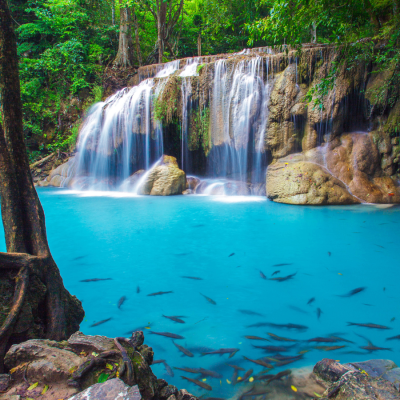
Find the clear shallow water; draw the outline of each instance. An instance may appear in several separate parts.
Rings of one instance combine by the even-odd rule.
[[[156,364],[151,368],[158,377],[198,395],[225,397],[233,395],[233,387],[225,381],[231,378],[233,370],[226,366],[226,362],[259,372],[264,368],[243,359],[243,355],[254,359],[272,355],[251,345],[283,345],[287,343],[248,340],[243,335],[267,336],[266,331],[285,337],[303,340],[335,333],[355,343],[335,343],[331,345],[348,345],[344,349],[327,352],[312,349],[313,345],[330,345],[330,343],[299,343],[283,355],[297,355],[300,350],[311,349],[301,361],[276,369],[271,372],[311,365],[325,357],[346,361],[359,361],[374,358],[389,358],[400,364],[400,341],[384,341],[389,337],[400,334],[398,232],[400,220],[400,208],[385,208],[367,205],[340,207],[301,207],[276,204],[261,197],[220,197],[216,196],[136,197],[109,192],[105,195],[46,188],[38,191],[45,211],[50,248],[63,276],[65,286],[82,301],[86,314],[80,329],[85,333],[111,336],[129,336],[128,332],[140,327],[150,326],[151,330],[145,330],[145,343],[153,347],[156,359],[165,359],[171,367],[185,367],[213,369],[223,375],[222,379],[207,378],[206,382],[214,388],[213,392],[207,392],[180,378],[181,374],[194,379],[198,376],[175,370],[175,378],[167,376],[163,364]],[[194,358],[183,356],[169,338],[148,334],[152,331],[171,332],[186,337],[175,342],[189,349],[198,346],[241,349],[232,359],[228,355],[201,357],[197,351]],[[245,327],[259,322],[305,324],[309,329],[303,332],[266,327]],[[359,348],[368,343],[356,333],[369,338],[376,346],[393,348],[393,352],[380,351],[369,354]],[[370,329],[346,325],[349,321],[361,323],[371,322],[393,328],[389,330]],[[297,273],[291,280],[280,282],[261,279],[259,269],[270,279],[273,272],[280,270],[274,277],[281,277]],[[359,287],[368,287],[365,291],[350,297],[336,297]],[[163,316],[186,316],[184,324],[177,324]],[[112,278],[112,280],[87,283],[78,281],[93,278]],[[252,310],[264,316],[244,315],[238,309]],[[161,291],[171,291],[175,293],[151,297],[146,295]],[[108,317],[112,320],[96,327],[89,326]],[[119,310],[117,304],[122,295],[128,298]],[[212,298],[218,305],[211,305],[200,293]],[[201,281],[185,279],[180,276],[202,277]],[[322,311],[320,320],[315,313],[318,306]],[[306,304],[311,297],[317,298],[311,306]],[[354,350],[366,354],[345,354]],[[281,263],[293,264],[279,267],[272,266]],[[294,310],[291,306],[297,307],[306,313]]]

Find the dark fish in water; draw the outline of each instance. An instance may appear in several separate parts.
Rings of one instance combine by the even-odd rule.
[[[318,307],[316,311],[317,315],[317,317],[319,320],[322,313],[322,310],[319,308]]]
[[[357,326],[369,328],[376,329],[393,329],[382,325],[378,325],[373,323],[356,323],[348,322],[348,326]]]
[[[292,323],[286,324],[279,324],[269,323],[268,326],[279,329],[293,329],[301,331],[309,329],[308,328],[308,327],[303,325],[293,324]]]
[[[77,261],[82,259],[88,257],[88,255],[83,255],[85,256],[79,256],[72,259],[72,261]]]
[[[231,253],[228,257],[228,258],[234,256],[235,254],[236,253]]]
[[[215,349],[210,348],[205,346],[193,346],[189,348],[189,350],[195,353],[201,353],[214,351]]]
[[[182,278],[196,280],[203,280],[203,278],[197,277],[185,276],[181,276]]]
[[[169,338],[178,339],[184,339],[184,337],[182,336],[167,332],[161,332],[149,331],[150,334],[154,334],[167,337]]]
[[[379,247],[383,249],[385,248],[385,247],[378,245],[375,244],[375,246]]]
[[[189,357],[194,357],[193,353],[190,352],[190,351],[179,345],[174,342],[173,342],[176,347],[184,354]]]
[[[201,224],[197,224],[199,225],[195,225],[192,227],[196,228],[203,227],[207,225]]]
[[[360,347],[361,349],[366,350],[370,352],[377,351],[381,351],[385,350],[389,351],[393,351],[393,350],[389,348],[385,348],[374,346],[372,343],[367,346],[364,346]]]
[[[239,349],[233,348],[228,348],[224,349],[221,349],[205,352],[202,353],[203,357],[205,355],[216,355],[216,354],[220,355],[225,354],[233,354],[240,350]]]
[[[286,371],[282,371],[275,375],[271,378],[268,381],[269,384],[271,381],[278,380],[282,378],[291,374],[291,370],[284,370]]]
[[[311,305],[315,300],[315,297],[312,297],[312,299],[311,297],[307,303],[307,305]]]
[[[201,293],[200,293],[207,301],[214,305],[218,304],[213,300],[210,298],[206,296]]]
[[[163,363],[167,373],[169,376],[174,377],[174,373],[171,368],[165,361],[164,359]]]
[[[244,337],[251,340],[258,340],[269,341],[268,339],[256,336],[255,336],[248,335]]]
[[[201,368],[199,368],[199,373],[203,376],[207,376],[215,378],[222,378],[222,375],[214,371]]]
[[[396,318],[394,317],[392,318],[391,318],[390,322],[394,322]]]
[[[361,288],[357,288],[352,290],[348,293],[344,295],[338,295],[338,297],[350,297],[363,291],[367,288],[363,287],[359,287]]]
[[[171,320],[178,323],[185,323],[185,321],[184,321],[181,319],[179,319],[184,317],[178,316],[168,316],[162,315],[163,317]]]
[[[212,389],[213,388],[209,385],[201,381],[194,379],[189,378],[182,376],[181,377],[181,378],[189,381],[204,389],[211,391]]]
[[[253,345],[254,348],[259,348],[271,353],[275,353],[286,352],[290,350],[292,346],[288,347],[282,346],[257,346]]]
[[[271,276],[273,276],[281,272],[282,271],[278,270],[274,272],[273,272]]]
[[[276,367],[279,367],[287,365],[295,362],[303,358],[304,357],[300,356],[299,357],[288,360],[286,360],[280,361],[275,364]]]
[[[82,280],[79,282],[94,282],[103,281],[112,280],[112,278],[94,278],[92,279],[88,279]]]
[[[126,296],[123,296],[119,299],[118,304],[118,305],[119,310],[123,304],[126,300],[127,299]]]
[[[231,379],[231,381],[233,385],[234,387],[235,385],[238,381],[237,380],[239,372],[236,368],[233,372]]]
[[[249,361],[254,363],[265,367],[269,369],[272,369],[273,367],[272,365],[268,363],[261,359],[260,360],[247,358],[248,357],[243,356],[243,358]]]
[[[266,280],[267,278],[264,273],[260,270],[259,272],[261,277],[261,278]]]
[[[153,360],[152,365],[157,364],[163,363],[166,361],[164,360]]]
[[[91,325],[90,327],[95,327],[105,323],[111,320],[113,318],[107,318],[109,319],[102,320]]]
[[[315,346],[314,348],[319,350],[326,351],[332,351],[341,349],[347,347],[344,345],[340,346]]]
[[[149,296],[154,296],[168,294],[173,293],[173,291],[169,291],[165,292],[162,291],[158,292],[157,292],[146,295]]]
[[[264,315],[250,310],[244,310],[242,309],[237,311],[241,312],[240,313],[248,315],[261,316],[262,316]]]
[[[307,314],[308,314],[308,312],[301,309],[295,306],[291,305],[288,306],[288,307],[293,310],[300,313]]]
[[[339,338],[331,337],[317,337],[307,340],[307,342],[311,342],[328,343],[334,343],[339,341],[341,341],[337,339]]]
[[[350,343],[354,343],[354,342],[340,337],[338,336],[333,336],[335,335],[331,336],[330,337],[337,340],[338,341],[340,341]]]
[[[268,280],[272,280],[280,282],[286,281],[292,279],[297,273],[297,272],[293,274],[291,274],[285,277],[271,278]]]
[[[328,256],[331,256],[331,252],[328,252]]]
[[[263,380],[267,380],[273,377],[275,375],[273,374],[267,374],[263,375],[258,375],[254,376],[254,380],[259,381]]]
[[[247,326],[245,326],[249,328],[254,327],[262,327],[269,326],[269,323],[263,322],[259,322],[261,323],[258,323]]]
[[[246,372],[243,377],[241,381],[239,382],[243,382],[245,381],[250,377],[253,372],[253,369],[251,369],[247,371]]]
[[[187,252],[189,253],[183,253],[173,254],[176,256],[186,256],[191,254],[191,252]]]
[[[226,365],[235,369],[235,370],[239,370],[244,371],[245,369],[241,367],[234,365],[230,364],[226,364]]]
[[[199,368],[192,368],[184,367],[180,368],[176,367],[173,367],[174,369],[179,370],[190,373],[197,374],[199,373]]]
[[[284,266],[293,265],[293,263],[279,263],[281,264],[276,264],[272,266],[277,267]]]
[[[394,336],[386,339],[387,341],[390,340],[400,340],[400,335],[396,335],[398,336]]]
[[[267,333],[272,339],[277,341],[292,342],[296,342],[299,340],[291,339],[287,338],[278,336],[272,333],[267,332]]]
[[[141,287],[137,286],[136,293],[140,293],[140,288]]]

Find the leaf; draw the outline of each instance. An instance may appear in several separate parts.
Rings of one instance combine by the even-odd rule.
[[[69,371],[72,375],[78,368],[78,366],[75,366],[71,368],[70,367]]]
[[[15,367],[10,370],[10,374],[12,374],[18,370],[24,367],[27,363],[26,361],[25,363],[21,364],[16,367]]]
[[[103,373],[99,375],[98,379],[98,383],[102,383],[106,382],[109,376],[109,374]]]
[[[95,352],[92,352],[92,355],[95,357],[97,357],[99,354]]]
[[[41,393],[43,395],[46,393],[49,388],[49,386],[47,385],[45,385]]]
[[[323,397],[321,396],[323,395],[317,394],[319,393],[314,392],[314,395],[319,398]]]
[[[295,386],[291,385],[291,389],[295,392],[299,391],[298,390]]]
[[[113,366],[112,365],[107,363],[106,365],[106,369],[107,368],[111,370],[113,370]]]
[[[38,386],[39,382],[35,382],[37,383],[34,383],[30,386],[29,387],[27,390],[30,391],[34,389]]]

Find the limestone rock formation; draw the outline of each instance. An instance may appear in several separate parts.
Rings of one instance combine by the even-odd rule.
[[[179,169],[177,161],[175,157],[167,156],[165,154],[159,164],[150,171],[144,183],[139,189],[139,194],[158,196],[179,195],[186,190],[186,177],[185,172]]]
[[[66,163],[60,165],[51,171],[49,175],[44,180],[37,182],[38,186],[42,186],[47,187],[45,186],[62,187],[69,187],[72,182],[72,179],[75,173],[76,167],[76,157],[70,157]]]
[[[314,372],[321,381],[329,386],[319,399],[352,400],[395,400],[400,398],[400,393],[394,384],[379,374],[382,368],[375,369],[373,364],[377,364],[376,360],[373,362],[369,361],[362,363],[353,363],[342,365],[335,361],[328,359],[324,359],[315,365]]]
[[[276,202],[292,204],[328,205],[347,204],[354,204],[360,202],[350,194],[346,187],[341,181],[334,177],[322,166],[312,162],[304,161],[293,162],[288,158],[284,158],[268,168],[266,183],[267,197]]]

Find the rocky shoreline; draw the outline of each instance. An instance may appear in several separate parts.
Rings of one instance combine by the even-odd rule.
[[[102,336],[89,336],[77,331],[66,341],[59,342],[43,339],[34,339],[12,346],[6,354],[5,361],[8,373],[0,375],[0,400],[24,400],[28,399],[53,400],[142,400],[196,400],[196,397],[187,391],[168,384],[164,379],[157,379],[151,369],[154,354],[152,348],[145,345],[143,332],[139,331],[133,333],[131,338],[117,338],[113,339]],[[329,359],[323,359],[312,369],[304,368],[288,370],[261,379],[257,376],[242,385],[233,399],[238,400],[268,396],[268,399],[285,400],[293,399],[294,393],[296,399],[376,400],[389,400],[400,399],[400,369],[390,360],[373,360],[345,364]]]

